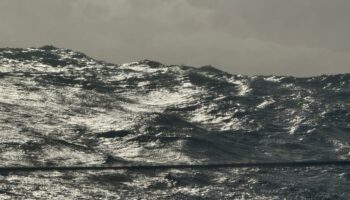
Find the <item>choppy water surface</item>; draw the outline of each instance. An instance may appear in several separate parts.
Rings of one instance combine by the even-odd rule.
[[[253,162],[305,160],[349,160],[350,154],[350,74],[344,74],[303,78],[268,76],[245,76],[228,74],[209,66],[198,68],[183,66],[165,66],[157,62],[147,60],[119,65],[96,61],[79,52],[47,46],[42,48],[14,49],[0,49],[0,157],[2,166],[80,166],[95,165],[187,163],[191,164],[233,162]],[[115,199],[133,198],[140,199],[246,199],[350,199],[350,167],[316,167],[267,169],[255,168],[204,170],[113,171],[65,172],[30,172],[2,173],[0,181],[0,197],[6,199],[50,198]]]

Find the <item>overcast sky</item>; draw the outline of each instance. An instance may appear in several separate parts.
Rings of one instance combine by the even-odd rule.
[[[304,76],[323,74],[350,73],[350,0],[345,0],[0,0],[0,47],[34,47],[50,44],[60,47],[81,51],[95,58],[115,63],[122,63],[145,59],[157,60],[166,64],[182,64],[194,66],[211,65],[232,73],[252,74],[276,74]]]

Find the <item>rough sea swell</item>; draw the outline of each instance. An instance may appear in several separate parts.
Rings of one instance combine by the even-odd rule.
[[[131,164],[190,164],[236,162],[265,162],[315,160],[350,160],[350,74],[345,74],[304,78],[268,76],[253,76],[231,75],[209,66],[198,68],[183,66],[165,66],[158,62],[146,60],[127,64],[117,65],[94,60],[81,53],[49,46],[39,48],[17,49],[0,49],[0,154],[1,166],[79,166]],[[5,199],[58,198],[159,199],[350,199],[350,167],[323,166],[325,167],[284,168],[269,169],[257,168],[202,170],[114,171],[64,172],[17,172],[1,174],[0,182],[0,197]]]

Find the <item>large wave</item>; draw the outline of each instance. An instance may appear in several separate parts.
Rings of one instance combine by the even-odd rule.
[[[209,66],[199,68],[175,65],[167,66],[155,61],[146,60],[118,65],[95,60],[81,53],[49,46],[38,48],[16,49],[6,48],[0,50],[0,158],[3,166],[75,166],[129,164],[191,164],[237,162],[325,160],[348,160],[350,155],[350,74],[329,75],[301,78],[282,76],[255,76],[233,75]],[[348,183],[348,168],[320,168],[269,170],[256,168],[251,169],[207,171],[203,170],[166,171],[137,173],[102,172],[98,175],[94,173],[58,174],[62,182],[54,182],[45,174],[20,174],[6,175],[5,183],[14,185],[19,189],[37,187],[38,180],[47,183],[47,190],[52,190],[55,184],[65,188],[69,183],[69,177],[81,177],[67,197],[83,197],[87,194],[78,192],[80,185],[84,184],[94,192],[123,198],[127,196],[151,198],[190,198],[206,196],[226,198],[306,198],[316,194],[320,198],[349,198],[348,188],[344,185],[333,185],[337,182]],[[2,188],[4,195],[13,196],[16,192],[8,188]],[[102,185],[94,191],[91,179]],[[28,178],[26,184],[17,183],[24,176]],[[129,186],[140,188],[141,193],[134,192]],[[55,195],[65,195],[56,190]],[[334,184],[327,188],[328,181]],[[117,193],[122,187],[124,192]],[[40,195],[45,196],[42,188]]]

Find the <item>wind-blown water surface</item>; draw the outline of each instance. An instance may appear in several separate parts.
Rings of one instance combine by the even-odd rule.
[[[265,162],[319,160],[348,160],[350,156],[350,74],[328,75],[304,78],[278,76],[254,76],[232,75],[209,66],[198,68],[177,65],[165,66],[158,62],[147,60],[117,65],[95,60],[81,53],[49,46],[39,48],[16,49],[6,48],[0,50],[0,154],[1,166],[77,166],[135,164],[191,164],[237,162]],[[0,176],[0,197],[6,199],[50,198],[119,199],[269,199],[350,199],[350,167],[324,166],[326,167],[280,168],[273,169],[254,168],[203,170],[108,171],[70,172],[21,172],[5,173]]]

